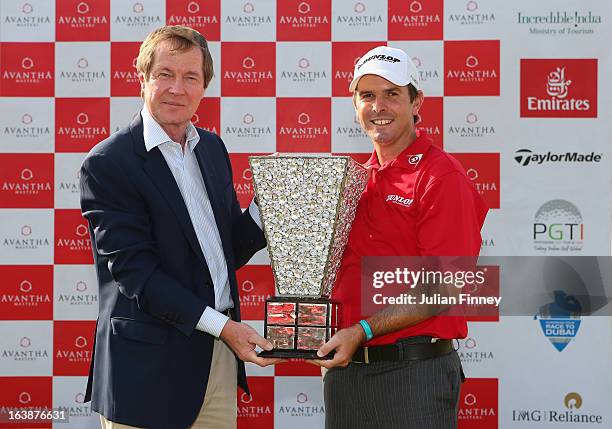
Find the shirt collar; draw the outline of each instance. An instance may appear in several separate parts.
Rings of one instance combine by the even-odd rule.
[[[155,119],[151,115],[146,105],[144,105],[141,111],[141,113],[143,120],[143,135],[147,152],[162,144],[171,142],[173,141],[167,134]],[[192,152],[199,141],[200,137],[194,125],[190,121],[187,126],[187,145]]]
[[[420,162],[422,158],[427,152],[432,144],[432,141],[427,136],[426,132],[423,130],[416,130],[417,138],[405,149],[397,157],[386,164],[384,168],[395,166],[406,169],[414,170]],[[366,167],[371,167],[375,169],[379,169],[381,168],[375,149],[370,158],[365,164]]]

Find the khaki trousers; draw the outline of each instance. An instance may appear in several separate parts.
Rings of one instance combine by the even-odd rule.
[[[212,361],[206,393],[202,407],[194,423],[187,429],[236,429],[237,405],[237,388],[236,384],[237,374],[237,364],[235,356],[229,347],[221,340],[215,338]],[[113,422],[100,415],[102,429],[144,429]]]

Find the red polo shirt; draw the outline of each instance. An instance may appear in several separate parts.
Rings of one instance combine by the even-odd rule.
[[[372,175],[361,197],[332,294],[332,298],[341,304],[341,327],[349,327],[365,317],[361,313],[360,265],[362,256],[478,256],[481,244],[480,231],[488,209],[458,161],[435,145],[421,132],[415,141],[396,158],[380,166],[375,150],[366,165],[373,168]],[[463,338],[467,335],[467,324],[464,317],[435,316],[413,326],[372,339],[367,345],[390,344],[401,338],[422,335],[427,335],[444,339]]]

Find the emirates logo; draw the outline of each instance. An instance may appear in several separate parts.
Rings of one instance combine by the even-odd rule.
[[[467,177],[471,180],[474,181],[478,179],[479,175],[479,174],[477,170],[473,168],[469,168],[466,172]]]
[[[76,118],[76,122],[80,125],[84,125],[88,123],[89,122],[89,118],[87,114],[83,112],[80,112],[77,116]]]
[[[250,57],[245,57],[242,62],[242,64],[243,68],[248,69],[255,67],[255,60]]]
[[[21,179],[27,181],[31,180],[34,176],[32,170],[26,168],[22,170],[21,175]]]
[[[75,232],[77,236],[82,237],[86,236],[88,234],[88,230],[87,226],[81,224],[77,226]]]
[[[32,399],[31,395],[27,392],[22,392],[19,394],[18,401],[22,404],[26,404],[30,403]]]
[[[28,115],[27,113],[22,116],[21,121],[23,124],[27,125],[33,122],[33,118],[29,113]]]
[[[75,343],[74,343],[77,348],[83,348],[87,346],[88,344],[88,343],[87,339],[81,336],[80,336],[75,339]]]
[[[21,229],[21,234],[24,236],[28,236],[32,234],[32,230],[31,226],[27,225],[23,225]]]
[[[247,125],[249,125],[253,123],[254,121],[254,117],[249,113],[248,113],[243,116],[243,123]]]
[[[249,280],[245,280],[242,284],[242,290],[245,292],[250,292],[254,290],[254,284],[253,282]],[[250,171],[249,169],[248,171]]]
[[[80,2],[79,4],[78,2],[76,9],[79,14],[87,14],[90,10],[88,3],[84,2]]]
[[[304,2],[301,2],[298,6],[298,12],[302,14],[306,14],[310,12],[311,8],[311,7],[308,3]]]
[[[467,406],[472,406],[476,404],[477,400],[476,396],[474,394],[468,393],[464,398],[464,404]]]
[[[243,8],[243,12],[249,14],[254,12],[255,10],[255,8],[253,4],[249,2],[248,2],[244,4]]]
[[[476,1],[471,0],[467,2],[466,7],[467,11],[472,12],[476,11],[478,9],[478,5]]]
[[[472,113],[468,113],[466,116],[466,122],[469,124],[473,124],[477,122],[478,120],[478,118],[476,114]]]
[[[78,292],[83,292],[87,290],[87,284],[83,281],[78,281],[75,287]]]
[[[193,1],[187,4],[187,11],[192,14],[198,13],[200,10],[200,5],[197,3]]]
[[[475,68],[479,63],[478,59],[474,56],[468,56],[465,63],[467,67],[471,68]]]
[[[24,4],[22,7],[22,12],[25,14],[29,14],[33,12],[34,11],[33,6],[29,3],[24,3]]]
[[[409,8],[410,12],[415,13],[419,13],[421,12],[423,8],[421,3],[418,1],[414,1],[410,4]]]
[[[19,290],[24,293],[27,293],[32,291],[33,287],[32,283],[30,281],[26,280],[25,280],[20,283]]]
[[[298,117],[298,123],[302,125],[305,125],[310,123],[310,116],[306,113],[300,113],[300,115]]]
[[[252,180],[253,175],[252,174],[252,170],[251,172],[250,168],[245,168],[247,169],[243,170],[242,177],[244,180]],[[244,283],[243,285],[243,291],[244,289]]]
[[[80,58],[77,62],[77,67],[81,69],[87,68],[88,66],[88,60],[84,58]]]
[[[132,7],[134,13],[142,13],[144,10],[144,5],[138,2],[136,3],[134,3],[133,8]]]
[[[31,346],[31,342],[30,338],[26,337],[22,337],[19,344],[23,348],[27,348]]]
[[[307,402],[308,400],[308,398],[306,394],[304,393],[299,393],[296,399],[298,403],[302,404]]]
[[[359,2],[357,2],[354,6],[354,12],[361,14],[361,13],[365,12],[366,8],[366,7],[363,3]]]
[[[310,65],[310,64],[309,60],[305,58],[301,58],[298,62],[298,67],[302,69],[305,69],[309,67]]]
[[[26,57],[22,59],[21,63],[21,67],[24,69],[28,70],[34,67],[34,63],[33,59],[29,57]]]

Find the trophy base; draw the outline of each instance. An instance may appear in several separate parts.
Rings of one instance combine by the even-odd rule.
[[[316,350],[288,350],[274,349],[269,351],[262,351],[258,353],[258,357],[271,358],[296,359],[316,360],[332,360],[334,353],[330,353],[323,357],[319,357]]]

